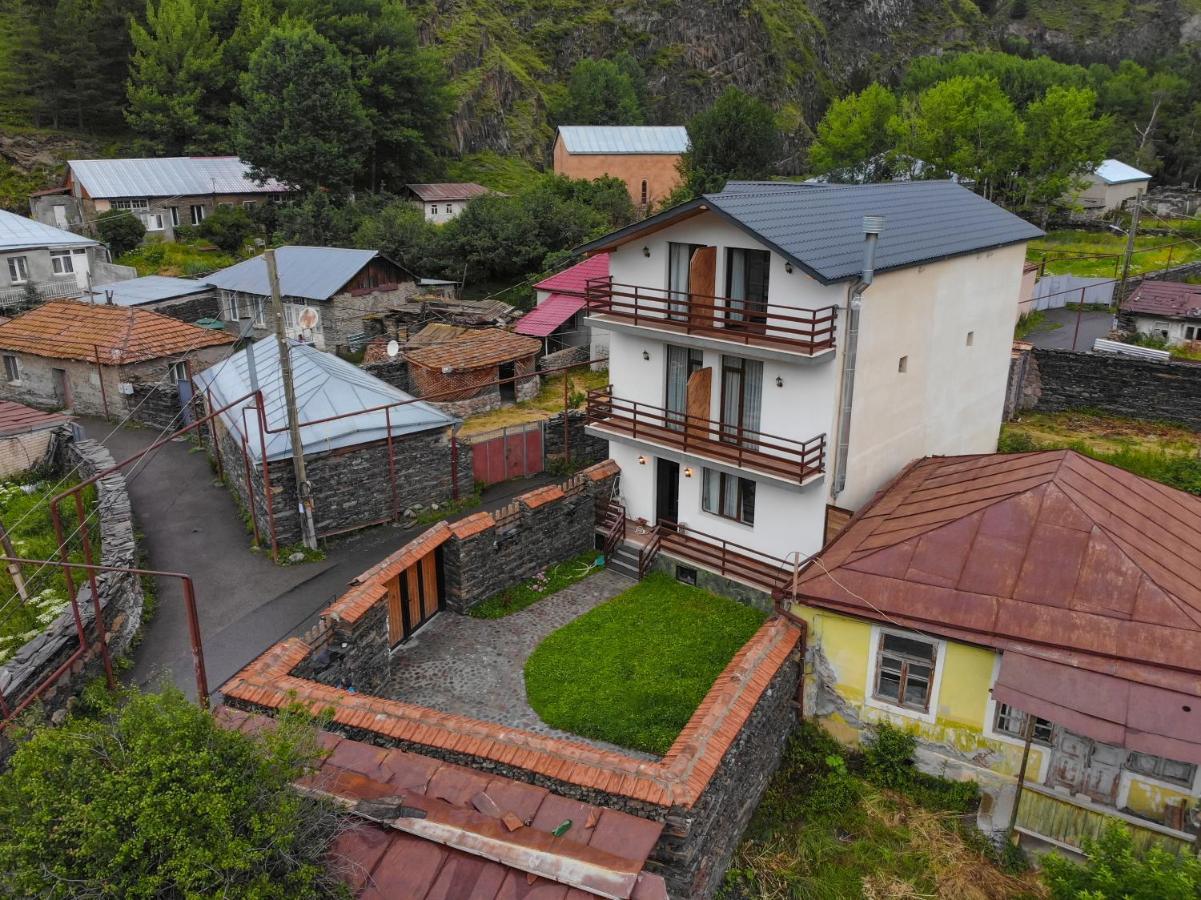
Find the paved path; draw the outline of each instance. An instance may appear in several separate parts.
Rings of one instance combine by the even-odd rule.
[[[151,569],[188,573],[194,578],[210,691],[215,691],[224,681],[279,639],[311,627],[318,612],[344,590],[350,580],[411,539],[420,529],[379,526],[328,542],[326,560],[292,566],[277,566],[267,554],[250,550],[251,539],[228,491],[217,480],[207,456],[182,439],[165,445],[150,458],[126,470],[135,517],[142,536],[140,543]],[[194,698],[195,686],[180,580],[157,579],[158,612],[145,628],[143,638],[133,654],[134,665],[127,679],[144,687],[167,678]],[[119,462],[157,440],[159,433],[143,428],[121,428],[107,438],[113,426],[103,420],[83,418],[87,435],[102,440]],[[497,508],[517,494],[555,479],[542,476],[496,486],[485,493],[483,509]]]
[[[1096,338],[1106,338],[1112,326],[1113,316],[1109,311],[1083,311],[1079,313],[1080,322],[1078,335],[1076,334],[1077,312],[1066,308],[1046,310],[1043,327],[1031,332],[1026,339],[1036,347],[1046,349],[1074,349],[1080,352],[1090,351]],[[1072,346],[1074,337],[1076,346]]]
[[[515,614],[499,619],[478,619],[449,612],[439,613],[393,656],[390,682],[381,694],[434,709],[553,736],[581,740],[596,746],[654,759],[648,755],[570,734],[547,726],[530,707],[526,695],[523,672],[525,661],[546,636],[635,584],[634,580],[610,570],[603,570]]]

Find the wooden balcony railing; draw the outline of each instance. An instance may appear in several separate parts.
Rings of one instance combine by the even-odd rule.
[[[620,432],[633,438],[654,442],[729,466],[770,475],[800,484],[824,471],[826,436],[822,434],[803,442],[667,410],[663,408],[614,397],[611,388],[589,390],[586,407],[586,423]]]
[[[617,283],[607,278],[588,279],[585,289],[586,307],[589,313],[602,314],[648,327],[810,355],[832,349],[835,344],[835,322],[838,310],[837,306],[810,309]]]
[[[693,529],[685,524],[660,521],[657,528],[659,550],[674,557],[695,563],[700,567],[721,575],[749,583],[773,596],[789,587],[793,573],[792,567],[784,560],[748,547]]]

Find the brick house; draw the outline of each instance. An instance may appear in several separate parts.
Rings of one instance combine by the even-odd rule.
[[[684,126],[559,126],[553,150],[553,172],[573,178],[590,180],[605,176],[615,177],[625,182],[631,199],[638,209],[644,210],[664,199],[680,184],[679,161],[690,143]]]
[[[97,260],[107,258],[103,247],[92,239],[0,209],[0,308],[8,309],[26,304],[34,297],[40,300],[77,296],[87,287],[87,279]]]
[[[429,398],[443,408],[452,410],[458,415],[470,415],[498,408],[507,402],[517,402],[531,399],[538,393],[540,381],[536,371],[536,358],[542,346],[538,340],[498,329],[466,330],[447,342],[431,344],[406,353],[411,388],[417,396]]]
[[[320,349],[333,351],[350,349],[366,342],[366,319],[402,306],[420,291],[417,278],[378,251],[329,247],[283,246],[275,251],[288,337],[307,341]],[[217,288],[221,305],[221,318],[226,322],[251,322],[256,338],[274,332],[270,312],[271,292],[265,259],[260,255],[209,275],[205,280]],[[316,325],[304,327],[300,314],[306,307],[316,312]]]
[[[15,474],[27,471],[45,460],[53,432],[71,422],[71,417],[65,413],[41,411],[9,400],[0,400],[0,478],[7,478]]]
[[[159,425],[179,420],[182,393],[188,396],[190,373],[208,366],[225,356],[235,339],[231,334],[203,328],[146,310],[57,299],[0,324],[1,397],[43,408],[68,410],[77,414],[124,417],[127,413],[135,420]]]

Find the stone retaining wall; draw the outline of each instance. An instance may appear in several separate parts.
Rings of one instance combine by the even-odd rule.
[[[608,441],[585,432],[586,416],[582,410],[572,410],[567,413],[568,421],[568,435],[570,458],[573,463],[588,465],[605,460],[609,455]],[[564,455],[563,413],[558,413],[545,421],[543,429],[543,452],[546,460],[561,459]]]
[[[408,365],[402,355],[397,358],[379,362],[367,363],[361,366],[366,372],[390,385],[411,394],[411,383]]]
[[[585,363],[589,361],[589,347],[585,345],[568,347],[542,356],[538,362],[538,368],[543,371],[565,366]]]
[[[70,605],[46,630],[22,647],[9,662],[0,667],[0,693],[9,707],[16,707],[72,656],[78,645],[78,634]],[[132,512],[124,475],[115,471],[96,482],[100,548],[99,563],[106,566],[135,567],[138,558]],[[108,645],[113,659],[126,652],[141,623],[144,597],[138,576],[122,573],[100,573],[97,580]],[[86,632],[92,643],[67,672],[39,700],[42,710],[55,722],[60,721],[70,700],[103,670],[90,586],[85,576],[77,575],[77,603]],[[56,451],[57,471],[64,472],[78,466],[78,475],[84,479],[115,464],[109,451],[94,440],[74,441],[67,430],[59,431]],[[0,732],[0,762],[11,752],[11,745]]]

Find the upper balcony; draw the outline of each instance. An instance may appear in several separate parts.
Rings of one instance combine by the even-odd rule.
[[[716,342],[810,357],[833,354],[838,306],[811,309],[618,283],[607,277],[589,279],[585,288],[586,307],[590,315],[599,317],[601,321],[651,328],[669,335],[688,335]]]
[[[763,433],[613,396],[611,388],[589,390],[586,408],[586,423],[602,432],[630,438],[678,451],[715,464],[768,476],[795,485],[805,484],[821,475],[825,470],[826,438],[824,434],[802,441]]]

